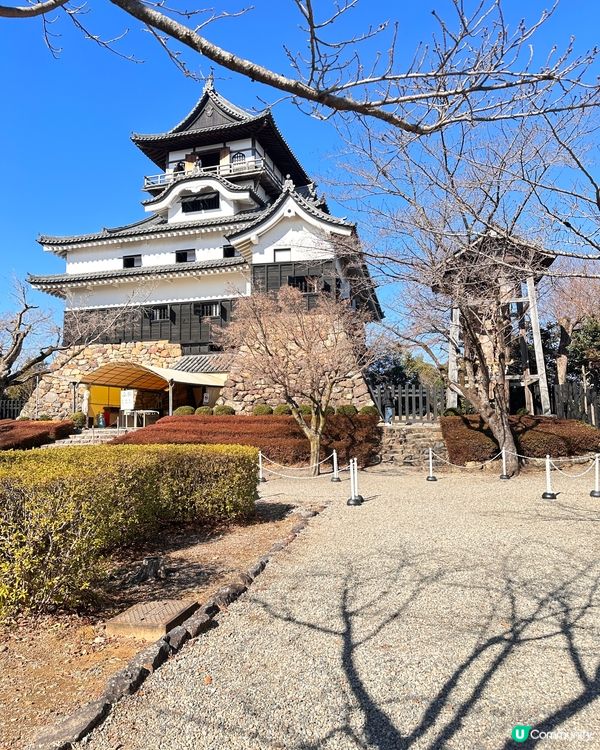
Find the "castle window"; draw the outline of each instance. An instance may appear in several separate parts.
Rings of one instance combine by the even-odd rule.
[[[230,245],[227,245],[223,246],[223,258],[230,258],[235,257],[236,253],[234,247]]]
[[[304,293],[317,293],[319,290],[321,282],[321,278],[317,276],[288,276],[288,285],[293,287]],[[330,291],[330,287],[327,285],[329,288],[325,291]]]
[[[130,256],[123,256],[123,269],[142,267],[142,255],[132,255]]]
[[[176,251],[175,255],[175,259],[176,263],[196,262],[196,253],[195,249],[186,250]]]
[[[237,152],[232,155],[231,159],[231,163],[233,167],[234,171],[242,171],[245,167],[246,157],[243,152]]]
[[[202,317],[210,317],[217,318],[221,317],[221,302],[216,302],[214,303],[199,303],[194,306],[194,312]]]
[[[185,213],[197,212],[216,209],[220,208],[220,196],[218,192],[199,195],[183,197],[181,200],[182,211]]]
[[[274,249],[274,260],[276,263],[281,262],[291,262],[291,249],[287,248],[285,249]]]
[[[166,321],[170,320],[169,309],[167,305],[162,305],[151,308],[150,314],[150,318],[152,322]]]

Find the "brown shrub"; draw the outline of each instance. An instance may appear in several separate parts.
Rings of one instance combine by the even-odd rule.
[[[165,443],[242,444],[258,448],[271,459],[286,464],[306,464],[310,458],[309,443],[293,416],[251,416],[221,417],[196,415],[165,417],[149,427],[120,436],[112,443],[119,444],[156,444]],[[381,440],[381,429],[377,426],[378,418],[368,415],[331,415],[327,420],[321,446],[321,458],[328,456],[334,448],[338,451],[340,464],[347,463],[351,457],[356,457],[361,467],[375,462],[379,453]]]
[[[67,437],[74,431],[74,425],[72,421],[33,421],[1,420],[0,425],[0,450],[21,449],[28,449],[36,447]]]
[[[600,430],[575,420],[566,420],[547,417],[510,416],[510,424],[515,440],[518,453],[530,457],[544,457],[547,453],[553,457],[578,455],[593,451],[600,451]],[[498,453],[499,447],[488,426],[479,415],[442,417],[440,421],[443,435],[451,462],[462,465],[469,461],[482,462],[488,460]]]

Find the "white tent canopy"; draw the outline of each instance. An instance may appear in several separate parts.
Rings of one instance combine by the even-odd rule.
[[[82,377],[80,381],[83,384],[142,390],[159,391],[167,390],[170,382],[201,386],[223,387],[227,378],[227,373],[194,373],[129,362],[113,362],[101,366],[92,372]]]

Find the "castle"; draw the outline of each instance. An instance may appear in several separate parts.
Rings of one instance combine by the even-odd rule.
[[[214,405],[218,400],[233,403],[237,410],[249,411],[255,403],[270,399],[258,390],[240,395],[239,379],[232,372],[232,358],[219,351],[216,331],[230,320],[234,298],[252,293],[254,287],[276,292],[282,285],[293,285],[305,294],[309,307],[323,290],[367,308],[375,320],[383,315],[359,249],[352,258],[335,251],[340,242],[349,246],[356,237],[356,226],[332,214],[277,127],[270,109],[253,115],[222,98],[209,79],[198,102],[183,120],[166,133],[132,136],[133,143],[156,165],[158,173],[145,177],[143,187],[149,196],[141,203],[149,216],[132,224],[76,236],[41,236],[38,240],[44,250],[62,257],[66,263],[65,274],[28,277],[32,286],[65,300],[64,341],[75,343],[87,325],[96,332],[88,346],[59,355],[22,412],[33,417],[35,411],[60,418],[82,409],[91,423],[114,424],[123,410],[134,410],[158,416],[169,413],[179,405]],[[335,399],[360,405],[372,402],[361,374],[352,373]]]

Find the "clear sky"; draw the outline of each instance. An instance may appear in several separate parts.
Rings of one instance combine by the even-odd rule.
[[[139,63],[128,62],[85,39],[64,13],[56,13],[57,21],[50,26],[55,44],[63,49],[55,60],[45,46],[40,19],[22,20],[0,19],[0,47],[1,127],[4,175],[0,183],[0,215],[2,271],[0,309],[10,307],[9,292],[11,277],[24,278],[27,273],[59,273],[64,271],[64,261],[42,251],[35,238],[40,234],[75,234],[127,223],[143,217],[141,184],[144,174],[154,174],[158,169],[128,140],[132,131],[151,133],[169,129],[189,111],[202,91],[200,83],[184,78],[142,26],[105,0],[88,0],[89,12],[81,18],[91,32],[109,37],[130,29],[117,48],[144,61]],[[294,47],[298,36],[299,17],[291,0],[256,0],[255,9],[240,19],[223,20],[209,27],[208,37],[241,54],[287,74],[291,71],[282,49],[284,42]],[[310,118],[287,101],[280,101],[273,110],[279,126],[307,171],[318,179],[334,175],[340,146],[331,125]],[[364,0],[346,18],[345,29],[353,34],[385,19],[399,19],[402,47],[408,55],[418,40],[427,40],[432,30],[432,8],[444,14],[449,6],[445,0],[383,0],[376,4]],[[556,15],[539,36],[535,45],[539,51],[566,44],[570,35],[576,36],[576,48],[581,52],[599,43],[600,3],[596,0],[563,0]],[[216,86],[223,95],[241,106],[262,108],[262,101],[277,102],[280,94],[227,71],[215,69]],[[531,18],[552,0],[506,0],[507,17],[516,23],[526,6]],[[203,75],[210,73],[210,63],[190,52],[183,53],[191,69]],[[58,303],[45,295],[36,295],[38,303],[59,309]],[[218,9],[239,10],[245,3],[221,2]]]

